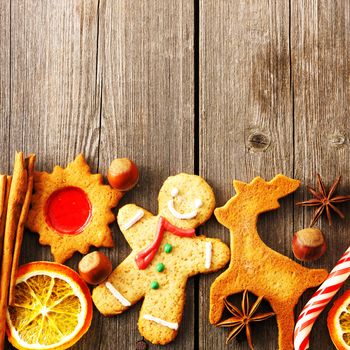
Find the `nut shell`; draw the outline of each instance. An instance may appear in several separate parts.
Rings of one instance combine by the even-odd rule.
[[[319,229],[315,228],[306,228],[295,233],[293,237],[292,244],[292,249],[294,254],[296,258],[302,261],[313,261],[318,259],[325,253],[327,248],[325,240],[323,234]]]
[[[102,283],[109,276],[112,271],[112,266],[111,262],[107,256],[101,252],[95,251],[84,256],[79,263],[78,268],[79,273],[83,280],[89,284],[96,285]]]
[[[110,165],[107,175],[108,181],[111,186],[116,189],[120,191],[127,191],[134,187],[137,183],[139,178],[139,172],[137,167],[134,162],[127,158],[119,158],[113,160]]]

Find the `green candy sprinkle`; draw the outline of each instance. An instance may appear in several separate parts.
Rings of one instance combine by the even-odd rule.
[[[157,271],[159,272],[163,272],[165,268],[165,265],[162,263],[158,263],[156,267]]]
[[[166,253],[170,253],[172,250],[172,245],[168,243],[166,245],[165,243],[164,250]]]
[[[159,287],[159,283],[156,281],[152,281],[150,286],[152,290],[153,289],[158,289]]]

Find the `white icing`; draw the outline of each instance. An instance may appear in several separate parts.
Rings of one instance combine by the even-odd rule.
[[[196,208],[200,208],[203,204],[202,200],[198,198],[196,199],[195,200],[194,204]]]
[[[172,215],[177,218],[180,219],[191,219],[197,216],[197,210],[195,210],[191,212],[187,213],[183,213],[183,214],[178,212],[174,207],[174,203],[173,199],[170,199],[168,202],[168,208]]]
[[[124,306],[131,306],[131,303],[115,288],[110,282],[106,282],[106,284],[105,284],[107,288],[116,299]]]
[[[144,215],[144,211],[141,209],[136,212],[136,213],[130,220],[126,222],[123,228],[125,230],[129,229],[131,227],[139,221]]]
[[[171,195],[172,197],[176,197],[178,195],[179,191],[177,188],[173,188],[171,191]]]
[[[206,242],[205,253],[205,267],[206,269],[210,269],[211,265],[212,255],[212,242]]]
[[[145,320],[153,321],[159,324],[174,330],[177,330],[178,328],[178,323],[170,322],[164,320],[153,316],[149,314],[146,314],[143,316]]]

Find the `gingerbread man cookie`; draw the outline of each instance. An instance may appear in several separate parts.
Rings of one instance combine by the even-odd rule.
[[[215,207],[215,198],[212,190],[205,180],[198,176],[181,173],[166,180],[159,193],[159,213],[155,217],[149,212],[133,204],[122,207],[118,214],[118,223],[122,232],[132,249],[131,253],[112,273],[106,282],[95,288],[93,292],[93,301],[101,313],[107,316],[114,315],[121,313],[140,300],[144,298],[138,321],[139,331],[146,339],[155,344],[166,344],[172,341],[176,336],[181,319],[184,305],[186,284],[188,277],[201,273],[213,272],[225,266],[229,259],[230,252],[228,247],[218,239],[213,239],[195,235],[195,228],[205,223],[210,217]]]

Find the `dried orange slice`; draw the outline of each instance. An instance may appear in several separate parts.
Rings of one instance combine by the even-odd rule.
[[[335,346],[339,350],[346,350],[350,349],[350,290],[348,290],[338,299],[334,303],[328,314],[327,321],[330,336]]]
[[[66,349],[78,341],[86,332],[90,326],[92,317],[92,302],[89,289],[77,273],[68,267],[57,263],[47,262],[34,262],[19,267],[16,283],[14,302],[8,309],[7,316],[7,332],[9,340],[16,349]]]

